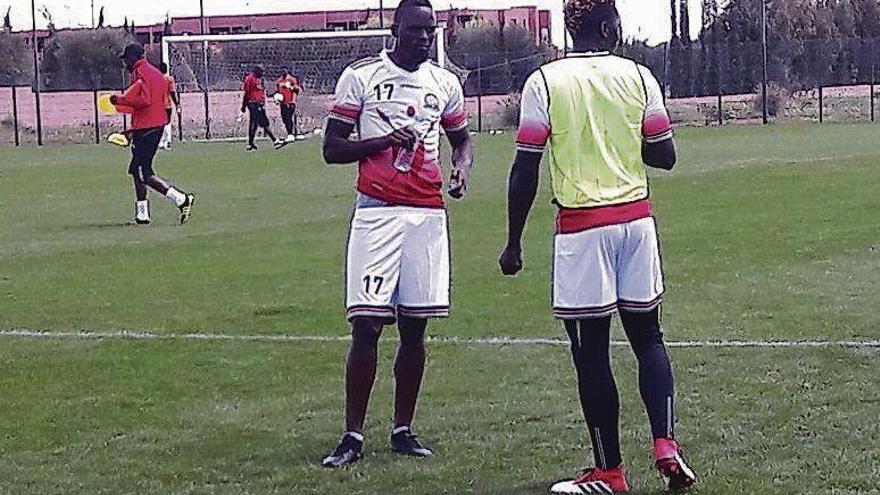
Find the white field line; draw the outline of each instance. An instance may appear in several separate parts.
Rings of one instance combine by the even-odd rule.
[[[279,334],[268,334],[244,335],[203,333],[171,334],[157,334],[146,332],[125,331],[111,332],[53,332],[28,329],[0,330],[0,338],[39,339],[70,339],[99,340],[103,339],[168,341],[179,340],[198,341],[273,342],[305,343],[338,342],[346,342],[350,340],[348,336],[318,336]],[[696,340],[692,341],[668,341],[667,346],[675,348],[829,348],[835,347],[850,348],[873,348],[880,349],[880,340]],[[429,343],[470,346],[478,345],[501,346],[555,346],[569,345],[566,339],[500,337],[474,338],[444,337],[429,337]],[[629,346],[626,341],[612,341],[613,346]]]

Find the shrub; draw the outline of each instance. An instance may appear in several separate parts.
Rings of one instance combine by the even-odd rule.
[[[126,44],[131,41],[130,35],[119,29],[102,28],[94,30],[79,30],[53,33],[44,49],[41,70],[44,88],[48,90],[73,90],[118,89],[124,85],[124,68],[118,56]]]
[[[791,97],[791,92],[775,82],[769,82],[767,86],[767,111],[769,116],[774,117],[779,117],[782,113]],[[755,112],[760,114],[763,113],[763,101],[762,86],[758,85],[754,93],[753,103],[752,107]]]
[[[30,51],[21,33],[14,33],[6,31],[0,31],[0,51],[3,55],[0,59],[0,86],[8,86],[29,84],[32,80],[32,63],[30,55]]]
[[[498,116],[503,126],[510,128],[516,128],[519,124],[521,100],[521,95],[518,93],[512,93],[498,103],[499,107]]]

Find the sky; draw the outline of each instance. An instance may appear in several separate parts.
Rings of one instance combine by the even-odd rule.
[[[45,27],[46,21],[38,14],[43,6],[49,9],[57,27],[90,26],[92,21],[92,2],[96,18],[101,5],[105,7],[105,25],[122,25],[126,16],[137,24],[149,24],[159,22],[169,13],[172,17],[199,15],[199,0],[153,0],[137,2],[98,0],[36,0],[38,12],[37,27]],[[206,15],[262,13],[321,10],[378,8],[380,0],[204,0]],[[669,0],[617,0],[626,37],[646,40],[652,43],[660,43],[669,38]],[[535,5],[553,11],[553,42],[560,46],[563,41],[562,18],[562,0],[432,0],[436,9],[446,9],[451,6],[459,8],[499,8],[527,5]],[[11,6],[11,20],[15,30],[29,29],[31,25],[31,0],[0,0],[0,16]],[[700,2],[690,2],[692,24],[692,37],[699,32]],[[393,8],[399,0],[384,0],[385,8]]]

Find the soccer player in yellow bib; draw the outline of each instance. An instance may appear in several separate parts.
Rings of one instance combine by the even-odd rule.
[[[671,491],[690,487],[697,479],[682,457],[674,436],[673,377],[659,319],[659,308],[665,288],[655,224],[651,209],[646,166],[670,170],[677,160],[671,125],[659,85],[649,70],[635,62],[612,54],[621,37],[620,17],[613,0],[568,0],[565,7],[566,25],[573,38],[573,53],[542,67],[528,79],[523,90],[520,127],[517,138],[517,154],[509,179],[509,239],[499,261],[504,275],[513,275],[522,269],[521,236],[537,191],[540,161],[546,148],[558,214],[554,244],[553,313],[564,321],[577,374],[580,400],[592,442],[595,466],[574,479],[560,482],[551,487],[552,494],[619,493],[629,490],[619,446],[619,406],[618,393],[610,365],[610,320],[617,311],[639,364],[639,388],[650,419],[656,465]]]

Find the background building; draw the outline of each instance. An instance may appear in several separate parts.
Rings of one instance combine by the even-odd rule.
[[[378,9],[361,10],[341,10],[317,12],[298,12],[266,14],[205,16],[205,30],[211,34],[230,34],[330,30],[354,30],[390,26],[393,20],[393,9],[385,9],[382,20]],[[449,28],[448,35],[452,35],[456,29],[480,22],[486,22],[501,26],[518,25],[528,30],[536,42],[550,42],[552,29],[550,10],[540,10],[533,5],[506,9],[456,9],[437,11],[438,20],[447,23]],[[135,26],[132,29],[136,38],[145,45],[160,43],[163,35],[200,34],[200,17],[194,16],[170,18],[164,23]],[[37,30],[38,47],[49,35],[49,30]],[[22,31],[26,36],[30,43],[30,31]],[[73,29],[60,29],[64,31]]]

